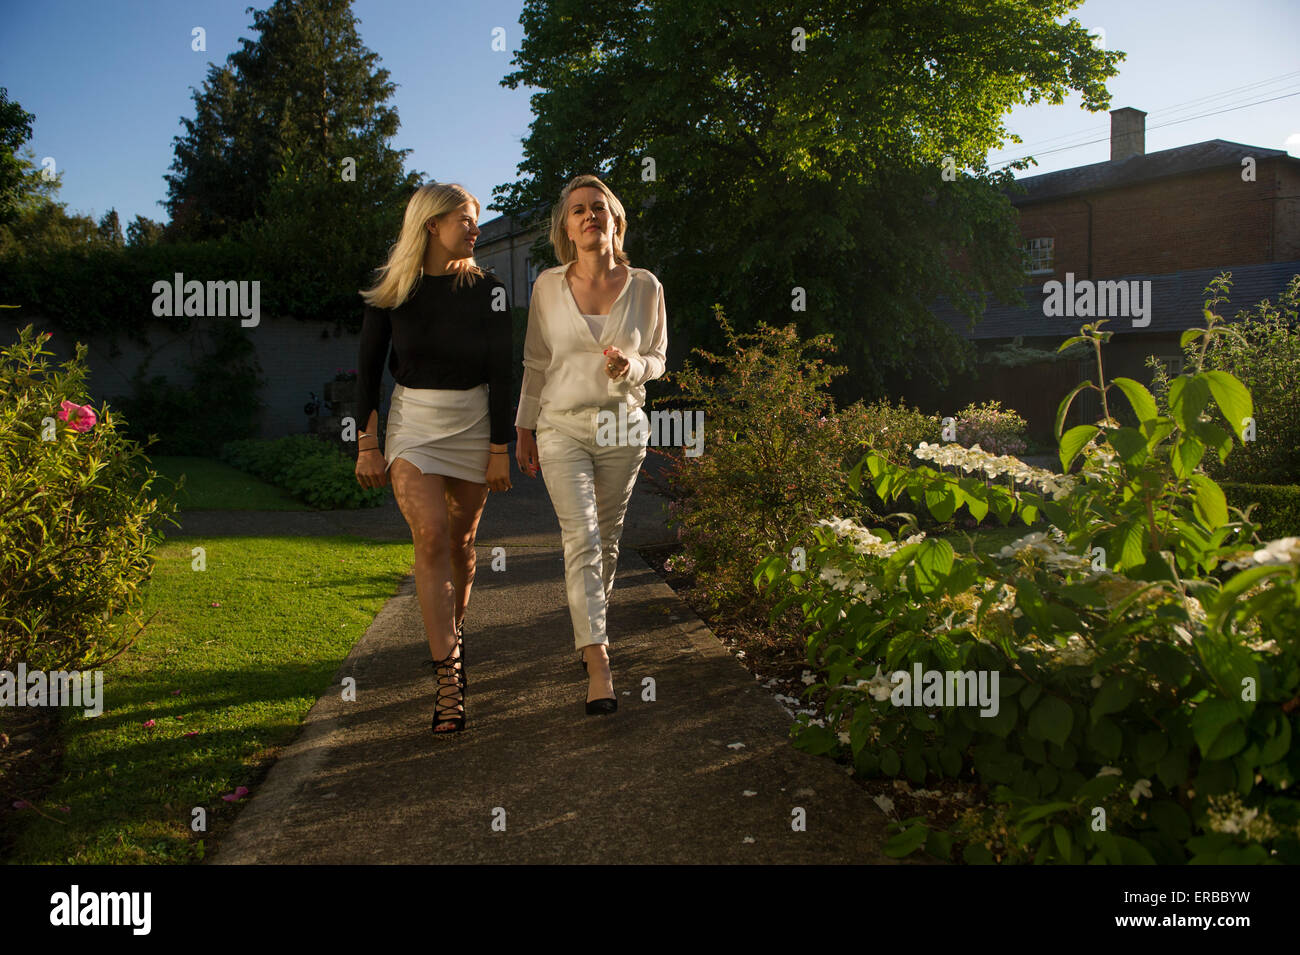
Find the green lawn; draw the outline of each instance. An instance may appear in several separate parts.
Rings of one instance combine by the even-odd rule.
[[[179,479],[181,474],[185,474],[185,484],[177,494],[180,509],[302,511],[310,509],[284,491],[214,459],[198,457],[159,456],[151,459],[151,466],[163,479],[152,486],[160,493],[168,492]]]
[[[18,823],[12,862],[97,864],[191,862],[202,857],[204,834],[190,831],[193,808],[207,810],[208,833],[219,835],[232,821],[238,806],[221,799],[242,784],[254,790],[279,748],[292,739],[307,711],[330,684],[337,668],[412,566],[411,544],[350,538],[204,538],[171,536],[155,550],[154,574],[146,586],[142,620],[158,612],[132,649],[104,669],[103,714],[89,719],[79,710],[64,713],[61,778],[25,820]],[[193,459],[160,459],[154,470],[186,474],[191,493],[188,508],[246,506],[252,501],[284,506],[278,492],[239,472],[227,482],[223,464]],[[192,547],[206,549],[206,570],[192,570]]]

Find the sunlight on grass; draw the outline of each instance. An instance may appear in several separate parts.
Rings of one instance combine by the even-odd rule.
[[[33,813],[16,838],[13,862],[98,864],[189,862],[202,857],[204,834],[189,829],[194,807],[207,809],[208,832],[218,834],[232,822],[238,806],[221,799],[241,784],[253,788],[278,748],[291,740],[308,710],[328,687],[340,664],[411,568],[411,544],[347,538],[178,538],[159,545],[141,619],[159,611],[132,649],[104,669],[103,715],[88,719],[79,710],[65,714],[62,778],[39,805],[50,820]],[[206,547],[206,571],[191,570],[191,547]]]
[[[151,466],[161,477],[152,487],[160,493],[168,493],[184,473],[185,482],[178,495],[178,504],[182,510],[214,509],[221,510],[304,511],[312,509],[290,496],[287,492],[213,458],[159,455],[151,458]]]

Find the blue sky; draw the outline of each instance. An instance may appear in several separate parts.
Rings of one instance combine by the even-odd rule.
[[[193,115],[191,87],[200,88],[210,62],[219,64],[253,32],[247,6],[267,7],[270,0],[36,0],[7,4],[0,36],[0,85],[35,118],[30,144],[39,159],[50,155],[65,175],[59,197],[71,210],[96,216],[116,206],[124,227],[137,213],[162,221],[173,138],[183,132],[179,117]],[[1217,138],[1300,153],[1300,94],[1300,68],[1300,5],[1291,0],[1089,0],[1072,14],[1093,31],[1104,30],[1106,46],[1129,53],[1111,84],[1112,108],[1131,106],[1148,111],[1147,152]],[[514,179],[531,116],[528,87],[510,90],[499,85],[514,53],[491,51],[492,29],[504,27],[508,52],[519,46],[521,0],[474,0],[458,4],[420,0],[353,0],[362,42],[378,56],[398,87],[391,102],[403,123],[392,145],[413,150],[406,161],[436,180],[461,182],[487,206],[494,186]],[[1108,115],[1086,113],[1073,96],[1060,106],[1041,105],[1013,110],[1008,125],[1026,141],[990,154],[995,161],[1030,152],[1039,158],[1032,174],[1107,160]],[[206,29],[206,53],[191,50],[191,30],[197,25]],[[1219,110],[1225,112],[1158,128],[1159,124]],[[484,208],[481,222],[497,215]]]

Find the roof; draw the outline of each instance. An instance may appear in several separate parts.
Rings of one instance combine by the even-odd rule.
[[[524,233],[531,233],[534,229],[525,229],[522,224],[524,218],[508,215],[500,215],[480,225],[479,243],[481,244]],[[541,216],[546,216],[546,210],[544,206],[538,206],[534,214]],[[549,227],[549,216],[543,223],[543,227]]]
[[[1017,206],[1084,193],[1117,188],[1172,176],[1227,166],[1240,167],[1243,157],[1252,157],[1258,162],[1270,159],[1280,159],[1299,164],[1300,160],[1283,150],[1269,149],[1217,139],[1194,144],[1052,172],[1017,180],[1016,185],[1025,188],[1024,195],[1013,189],[1008,190],[1013,205]]]
[[[1239,310],[1253,307],[1265,298],[1275,303],[1292,277],[1300,273],[1300,260],[1258,265],[1216,267],[1160,274],[1105,277],[1096,281],[1150,281],[1150,325],[1135,328],[1130,318],[1113,318],[1103,329],[1121,334],[1160,334],[1175,333],[1202,324],[1206,288],[1214,277],[1225,271],[1230,272],[1232,285],[1228,293],[1229,302],[1218,309],[1225,319],[1233,319]],[[932,309],[934,316],[962,337],[971,340],[1003,339],[1017,337],[1062,337],[1077,333],[1080,326],[1104,315],[1047,317],[1044,313],[1044,283],[1022,287],[1027,307],[991,304],[973,331],[969,330],[969,320],[941,298]]]

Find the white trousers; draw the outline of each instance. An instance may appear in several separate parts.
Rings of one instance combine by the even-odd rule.
[[[627,506],[647,450],[645,443],[597,444],[597,409],[540,415],[536,435],[539,463],[552,504],[560,523],[564,552],[567,596],[577,651],[590,644],[607,644],[606,609],[613,587],[619,550],[619,541]],[[639,408],[627,416],[629,424],[646,415]]]

